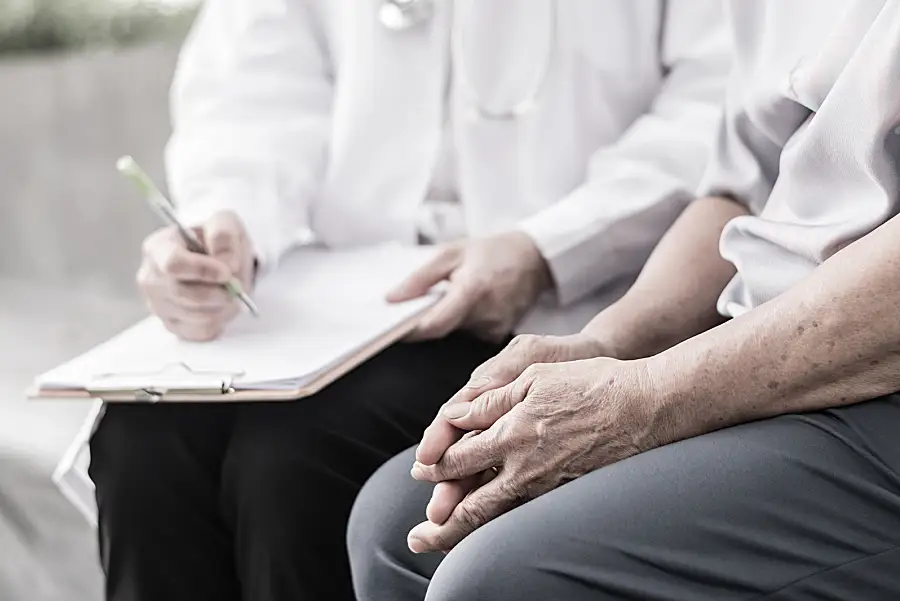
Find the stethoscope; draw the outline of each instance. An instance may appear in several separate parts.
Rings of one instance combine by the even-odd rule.
[[[529,113],[535,107],[546,84],[556,44],[558,12],[558,0],[551,0],[552,10],[550,21],[550,40],[544,63],[534,84],[522,98],[511,106],[500,109],[492,109],[483,103],[477,88],[468,76],[469,71],[463,50],[465,42],[465,28],[461,25],[453,27],[451,44],[455,51],[454,56],[458,58],[455,74],[472,99],[475,114],[482,119],[497,121],[515,120]],[[379,11],[379,19],[384,27],[395,32],[403,32],[424,24],[432,18],[436,0],[384,0]]]

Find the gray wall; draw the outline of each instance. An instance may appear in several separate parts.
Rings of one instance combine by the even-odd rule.
[[[121,154],[131,154],[162,184],[162,152],[169,133],[167,94],[177,53],[176,45],[169,44],[103,52],[0,59],[0,277],[24,278],[83,287],[103,293],[133,296],[133,278],[142,238],[159,224],[140,198],[115,171],[115,161]]]
[[[0,598],[4,601],[94,601],[102,598],[102,580],[96,556],[95,534],[49,481],[51,469],[80,426],[90,403],[26,401],[22,393],[35,375],[91,347],[145,314],[132,283],[142,238],[159,224],[140,198],[114,170],[116,158],[124,153],[133,154],[156,179],[162,176],[162,151],[168,135],[167,94],[177,50],[168,45],[86,54],[36,56],[18,59],[0,58]]]

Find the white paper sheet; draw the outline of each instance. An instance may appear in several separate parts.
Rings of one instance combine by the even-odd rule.
[[[283,260],[275,272],[261,281],[254,296],[261,312],[258,319],[244,313],[231,325],[221,339],[206,343],[192,343],[181,341],[167,331],[157,319],[150,318],[81,356],[39,377],[36,383],[40,388],[87,388],[104,380],[105,375],[113,374],[133,387],[153,387],[158,384],[169,384],[191,378],[191,371],[200,376],[227,373],[238,374],[233,383],[234,388],[265,390],[293,388],[336,365],[373,341],[421,311],[437,299],[435,295],[400,304],[389,304],[383,299],[390,289],[430,257],[432,249],[390,245],[349,251],[327,251],[309,248],[297,250]],[[184,364],[190,371],[174,369],[179,364]]]

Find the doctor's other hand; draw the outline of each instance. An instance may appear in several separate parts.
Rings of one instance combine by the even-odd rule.
[[[207,341],[217,338],[240,311],[238,302],[230,296],[222,285],[234,276],[238,277],[247,290],[251,288],[255,263],[252,248],[241,220],[232,212],[219,212],[194,230],[209,251],[209,256],[189,251],[175,227],[163,228],[150,235],[144,242],[142,263],[137,275],[137,282],[151,312],[160,318],[168,330],[185,340],[196,341]]]
[[[388,295],[389,302],[400,302],[423,296],[435,285],[446,280],[449,284],[444,297],[425,313],[410,340],[422,340],[441,338],[458,329],[465,329],[479,337],[491,341],[500,341],[509,334],[535,302],[540,294],[551,286],[552,282],[548,266],[532,239],[524,232],[509,232],[484,238],[465,240],[444,245],[432,260],[412,274]]]

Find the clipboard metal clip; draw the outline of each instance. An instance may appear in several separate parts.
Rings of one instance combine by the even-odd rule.
[[[152,372],[130,373],[106,373],[96,375],[85,389],[91,396],[101,398],[117,398],[128,397],[141,402],[158,402],[164,400],[169,396],[186,397],[206,397],[229,394],[234,392],[233,384],[235,379],[243,375],[243,372],[214,371],[204,371],[196,370],[183,363],[174,363]]]

